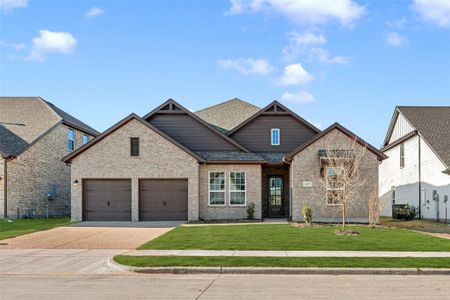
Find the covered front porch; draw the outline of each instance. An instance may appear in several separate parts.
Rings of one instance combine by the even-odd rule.
[[[275,164],[267,164],[262,166],[262,208],[262,217],[266,219],[271,218],[283,218],[287,219],[290,218],[290,165],[283,163],[279,163]]]

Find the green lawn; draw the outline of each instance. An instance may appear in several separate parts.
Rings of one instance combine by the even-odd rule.
[[[48,219],[22,219],[12,220],[12,222],[8,222],[8,221],[0,218],[0,240],[14,237],[38,231],[50,229],[56,227],[65,225],[71,223],[70,218],[50,218]]]
[[[339,236],[335,234],[336,226],[329,226],[306,228],[301,228],[288,225],[233,225],[219,226],[181,226],[143,245],[138,249],[180,249],[223,250],[321,250],[376,251],[450,251],[450,240],[435,237],[420,233],[413,232],[405,229],[374,229],[363,226],[352,226],[351,228],[360,231],[360,236]]]
[[[306,258],[272,257],[203,257],[181,256],[129,256],[119,255],[114,257],[114,261],[120,264],[141,267],[191,266],[224,267],[325,267],[340,267],[367,268],[371,267],[380,268],[450,268],[450,259],[444,258],[359,258],[337,257],[310,257]]]

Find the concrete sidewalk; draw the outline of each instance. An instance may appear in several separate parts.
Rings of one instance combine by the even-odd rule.
[[[223,250],[134,250],[121,254],[132,256],[225,256],[248,257],[402,257],[445,258],[450,257],[450,252],[398,252],[376,251],[245,251]]]

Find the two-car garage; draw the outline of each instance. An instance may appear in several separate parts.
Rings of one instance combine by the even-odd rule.
[[[188,179],[139,179],[139,221],[184,221],[188,219]],[[88,221],[132,221],[132,183],[131,179],[85,179],[83,182],[83,220]]]

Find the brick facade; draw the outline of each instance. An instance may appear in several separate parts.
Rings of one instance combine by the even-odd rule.
[[[246,206],[231,206],[229,199],[229,172],[246,172],[246,196],[247,204],[251,203],[255,203],[255,219],[261,219],[261,165],[252,165],[248,164],[232,165],[209,164],[200,166],[200,218],[205,220],[218,219],[247,219]],[[210,171],[219,172],[225,172],[225,206],[210,206],[208,202],[208,174]]]
[[[30,213],[36,217],[47,215],[47,197],[48,193],[52,193],[53,199],[48,202],[48,212],[50,216],[70,215],[70,167],[62,162],[62,158],[70,152],[67,148],[68,132],[69,127],[63,124],[59,124],[46,134],[39,139],[18,157],[7,162],[7,198],[8,218],[22,217]],[[82,132],[74,129],[75,149],[82,145]],[[4,180],[0,180],[0,192],[3,190]],[[3,206],[0,213],[3,217]],[[2,193],[0,200],[4,200]],[[1,168],[3,173],[3,162]]]
[[[352,142],[351,138],[336,129],[335,129],[294,156],[291,166],[292,216],[293,220],[302,222],[303,218],[301,211],[303,205],[307,203],[311,207],[313,215],[313,222],[339,222],[341,219],[341,208],[339,207],[326,205],[326,192],[319,187],[319,179],[321,166],[318,155],[318,150],[324,149],[331,144],[335,144],[337,149],[342,149],[342,145],[348,144]],[[350,206],[349,221],[358,222],[368,222],[368,204],[372,191],[377,191],[378,183],[378,163],[377,156],[370,151],[366,150],[362,159],[359,170],[364,178],[364,185],[359,192],[359,194]],[[312,182],[312,187],[303,187],[303,181],[308,181]]]
[[[83,179],[106,178],[132,178],[132,221],[139,221],[139,190],[138,179],[143,178],[188,178],[188,220],[197,220],[199,215],[198,209],[199,205],[199,166],[197,160],[174,144],[143,124],[136,120],[132,120],[114,132],[103,139],[72,160],[71,165],[72,170],[71,177],[71,182],[77,180],[81,183]],[[82,220],[82,183],[72,187],[72,220]],[[140,157],[130,157],[130,137],[140,137]]]

